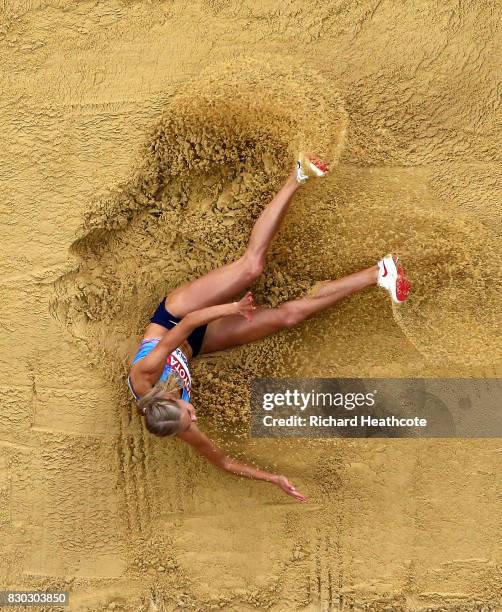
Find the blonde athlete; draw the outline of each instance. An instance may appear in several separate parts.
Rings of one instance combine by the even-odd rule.
[[[407,299],[410,286],[403,269],[392,255],[385,257],[373,266],[345,277],[318,285],[311,296],[283,303],[275,308],[255,307],[250,291],[240,301],[230,301],[255,281],[262,273],[268,248],[287,211],[293,196],[300,184],[312,178],[326,176],[327,166],[312,156],[300,156],[297,167],[280,190],[263,211],[254,225],[246,251],[239,259],[175,290],[162,300],[151,319],[138,351],[133,359],[127,381],[148,430],[158,436],[176,436],[191,445],[214,465],[234,474],[275,484],[286,493],[301,501],[307,500],[284,476],[259,470],[226,456],[197,426],[196,410],[190,400],[192,381],[188,362],[199,354],[210,353],[257,341],[281,330],[295,326],[316,314],[340,302],[343,298],[374,284],[386,289],[394,302],[400,303]],[[165,390],[167,380],[174,376],[180,386],[170,391]]]

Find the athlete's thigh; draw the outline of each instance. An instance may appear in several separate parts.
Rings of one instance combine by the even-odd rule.
[[[268,336],[284,328],[285,327],[284,316],[284,312],[279,308],[274,308],[258,307],[254,313],[252,321],[247,321],[244,317],[237,315],[230,316],[218,319],[208,324],[201,350],[201,353],[209,353],[224,350],[236,346],[253,342]]]
[[[231,263],[216,269],[201,277],[178,288],[169,294],[166,301],[166,307],[174,316],[183,317],[190,312],[206,307],[231,301],[236,295],[244,290],[255,280],[256,276],[252,265],[245,257],[241,258]]]

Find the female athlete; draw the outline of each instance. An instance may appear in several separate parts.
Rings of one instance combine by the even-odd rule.
[[[410,289],[410,285],[396,257],[389,255],[371,267],[342,278],[319,284],[308,297],[285,302],[274,308],[255,306],[250,291],[240,301],[230,301],[254,282],[263,271],[267,250],[283,219],[299,185],[312,178],[321,177],[327,173],[327,166],[312,156],[301,155],[294,171],[280,190],[263,211],[254,225],[246,251],[239,259],[175,290],[162,300],[151,319],[139,348],[133,359],[127,381],[148,430],[159,436],[176,436],[191,445],[213,464],[231,473],[249,478],[267,481],[278,486],[286,493],[301,501],[307,500],[284,476],[256,469],[227,456],[203,433],[198,429],[196,411],[190,400],[191,380],[189,361],[198,355],[227,349],[259,340],[283,329],[292,327],[339,302],[344,298],[371,285],[377,285],[386,289],[394,302],[400,303],[407,299]],[[177,380],[177,388],[166,391],[166,381],[173,377]]]

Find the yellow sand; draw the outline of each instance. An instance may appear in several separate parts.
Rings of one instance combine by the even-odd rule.
[[[71,3],[66,0],[5,1],[0,14],[2,232],[0,342],[2,408],[0,412],[0,586],[70,589],[73,610],[213,610],[469,610],[501,607],[500,512],[501,444],[496,440],[257,440],[248,438],[249,383],[255,376],[500,376],[501,235],[499,218],[502,126],[498,96],[501,8],[496,2],[296,2],[201,0],[197,3],[112,1]],[[194,399],[202,426],[230,455],[288,475],[310,501],[299,505],[269,485],[237,479],[215,470],[181,443],[156,439],[145,432],[127,393],[124,376],[148,318],[160,299],[174,287],[240,255],[256,217],[286,176],[299,148],[318,151],[336,168],[329,178],[302,187],[270,252],[266,272],[252,289],[257,302],[271,305],[304,294],[312,284],[366,267],[387,251],[398,251],[409,270],[415,292],[406,305],[392,309],[385,294],[369,289],[301,327],[246,347],[194,361]]]

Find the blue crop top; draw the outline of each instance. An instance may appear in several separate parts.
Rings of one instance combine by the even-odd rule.
[[[188,365],[188,360],[186,356],[180,348],[176,348],[173,352],[168,355],[166,360],[166,364],[159,380],[165,382],[168,378],[172,371],[183,384],[182,391],[182,399],[186,401],[190,401],[190,397],[192,382],[190,371]],[[133,359],[132,365],[146,356],[153,350],[160,340],[160,338],[150,338],[142,341],[139,349]],[[136,394],[133,388],[130,379],[128,375],[127,382],[130,390],[137,402],[140,398]]]

